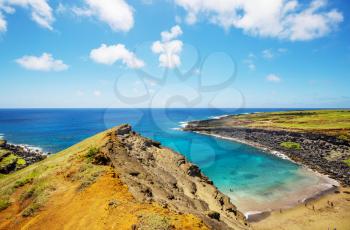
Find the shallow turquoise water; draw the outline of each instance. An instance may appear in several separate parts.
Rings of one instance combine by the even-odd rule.
[[[227,114],[254,112],[277,111],[279,109],[246,109],[242,110],[228,109],[112,109],[108,110],[102,109],[24,109],[22,110],[0,110],[0,133],[11,142],[19,144],[27,144],[40,147],[46,151],[57,152],[70,146],[94,134],[119,124],[128,123],[132,124],[137,131],[146,136],[160,141],[163,145],[171,148],[183,154],[190,160],[199,166],[203,171],[214,183],[220,189],[231,196],[233,200],[239,203],[243,200],[247,203],[253,202],[248,209],[258,210],[258,205],[269,202],[274,202],[289,196],[296,190],[319,184],[319,178],[303,169],[299,166],[289,161],[281,159],[252,147],[243,144],[189,132],[178,131],[179,122],[200,119]]]

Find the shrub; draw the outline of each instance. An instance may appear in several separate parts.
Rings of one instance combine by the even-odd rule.
[[[95,147],[90,147],[86,155],[85,154],[86,158],[89,158],[87,159],[91,160],[99,153],[99,149]]]
[[[7,200],[3,199],[0,199],[0,211],[4,210],[5,209],[10,206],[10,204],[9,200],[5,199]]]
[[[346,135],[342,134],[343,135],[339,135],[338,138],[338,139],[348,141],[350,141],[350,137]]]
[[[23,186],[29,183],[32,183],[33,180],[35,175],[33,173],[29,175],[22,179],[16,181],[14,185],[14,188],[18,188]]]
[[[283,142],[279,145],[282,147],[288,149],[300,150],[301,149],[301,145],[299,143],[293,142]]]
[[[17,165],[22,166],[23,166],[27,163],[26,162],[23,158],[19,158],[17,161]]]
[[[166,217],[158,214],[146,214],[148,215],[144,215],[140,220],[138,226],[140,230],[157,229],[157,230],[164,229],[171,229],[171,226],[169,218]]]
[[[350,167],[350,158],[346,160],[343,161]]]
[[[40,207],[40,205],[36,203],[34,203],[30,205],[24,210],[23,209],[22,216],[25,217],[33,216],[33,215]]]

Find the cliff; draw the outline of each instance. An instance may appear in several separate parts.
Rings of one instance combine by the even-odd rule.
[[[249,229],[244,217],[231,202],[229,198],[220,192],[206,176],[202,174],[198,167],[190,163],[181,155],[167,148],[162,147],[159,143],[141,136],[133,131],[129,125],[124,125],[106,131],[90,138],[40,162],[0,178],[0,229],[41,229],[45,228],[56,229],[109,229],[113,228],[122,229]]]

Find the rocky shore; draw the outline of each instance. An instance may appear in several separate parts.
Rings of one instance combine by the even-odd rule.
[[[17,170],[21,169],[34,163],[42,160],[46,158],[46,155],[41,151],[36,149],[32,149],[28,147],[21,145],[8,144],[6,140],[0,140],[0,174],[8,174]]]
[[[339,181],[343,186],[350,186],[350,167],[344,161],[350,158],[350,144],[348,141],[339,139],[335,137],[322,134],[290,131],[282,130],[275,130],[263,128],[232,127],[220,125],[220,118],[213,120],[191,121],[182,129],[186,131],[192,131],[210,135],[214,135],[239,141],[262,149],[266,151],[279,154],[283,154],[295,162],[300,163],[322,174],[326,174],[331,178]]]

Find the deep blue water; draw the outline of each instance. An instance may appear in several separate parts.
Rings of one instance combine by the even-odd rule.
[[[20,109],[0,109],[0,134],[11,143],[22,144],[27,144],[39,147],[48,152],[58,152],[90,136],[113,126],[126,123],[132,124],[135,130],[143,135],[159,141],[165,146],[169,147],[183,154],[190,160],[198,165],[211,180],[223,191],[231,195],[234,199],[239,196],[249,200],[253,199],[257,202],[269,200],[273,201],[289,193],[291,182],[295,188],[318,182],[315,178],[307,173],[303,173],[298,165],[263,152],[255,148],[237,143],[194,133],[177,131],[180,122],[191,120],[203,119],[214,116],[229,114],[274,111],[279,111],[280,109],[150,109]]]

